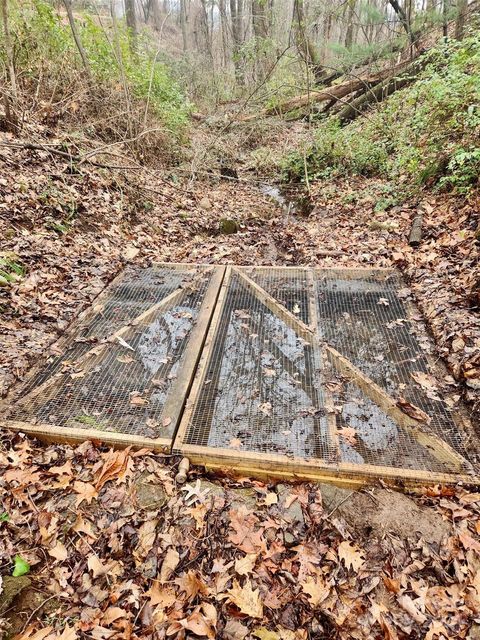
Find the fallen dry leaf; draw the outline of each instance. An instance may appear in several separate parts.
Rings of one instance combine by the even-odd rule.
[[[172,547],[168,547],[165,558],[162,563],[159,578],[160,582],[164,583],[169,580],[178,565],[180,558],[178,551]]]
[[[235,571],[238,575],[245,576],[252,572],[256,562],[257,558],[257,554],[248,554],[236,560],[234,565]]]
[[[350,427],[344,427],[337,430],[338,435],[346,442],[352,446],[355,446],[357,443],[356,435],[357,433],[355,429]]]
[[[102,456],[104,463],[96,476],[96,482],[95,487],[98,492],[105,484],[107,482],[114,479],[118,482],[125,480],[125,477],[128,471],[128,466],[131,459],[129,454],[131,447],[128,447],[123,450],[110,450]]]
[[[98,491],[92,484],[84,482],[79,481],[75,481],[73,485],[73,489],[78,495],[76,502],[77,508],[85,500],[89,505],[93,499],[98,497]]]
[[[359,570],[363,565],[365,561],[365,552],[359,548],[355,545],[347,541],[342,541],[338,548],[338,553],[339,559],[343,561],[347,569],[350,568],[355,572]]]
[[[397,401],[397,405],[403,412],[411,417],[416,420],[423,423],[430,424],[432,420],[431,417],[418,407],[409,402],[403,398],[399,398]]]
[[[236,579],[234,579],[232,588],[226,592],[224,596],[230,602],[237,606],[242,613],[253,618],[263,618],[263,605],[260,596],[259,589],[253,589],[251,582],[247,579],[242,588]]]
[[[49,555],[57,560],[62,562],[67,559],[68,555],[67,549],[63,543],[58,540],[54,547],[48,550]]]
[[[330,592],[330,588],[321,577],[317,575],[315,578],[309,577],[305,582],[301,583],[301,588],[306,594],[312,606],[316,607],[327,598]]]

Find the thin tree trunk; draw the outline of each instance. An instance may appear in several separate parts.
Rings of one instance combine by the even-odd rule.
[[[13,57],[8,19],[8,11],[7,0],[1,0],[1,6],[3,26],[4,43],[5,53],[7,64],[7,71],[11,96],[9,96],[7,90],[3,90],[3,99],[5,111],[6,128],[15,134],[18,130],[18,126],[17,105],[18,95],[15,70],[13,61]]]
[[[182,35],[182,40],[184,54],[188,49],[188,45],[187,22],[187,15],[186,0],[180,0],[180,20]]]
[[[73,14],[71,0],[63,0],[64,4],[67,14],[73,37],[81,58],[83,66],[89,80],[91,79],[91,72],[87,56],[77,29]]]
[[[135,7],[135,0],[124,0],[125,16],[127,26],[129,30],[130,44],[132,52],[135,52],[137,48],[137,39],[138,33],[136,16]]]
[[[268,0],[252,0],[251,8],[252,14],[252,24],[255,41],[256,57],[256,72],[257,80],[262,81],[265,77],[267,66],[266,42],[270,34],[272,7],[272,3]]]
[[[201,4],[203,13],[202,17],[203,25],[203,29],[205,38],[205,42],[208,55],[210,59],[213,68],[214,62],[213,52],[212,33],[209,24],[208,10],[206,0],[201,0]]]
[[[240,57],[240,52],[243,41],[243,0],[230,0],[230,9],[232,25],[233,53],[233,59],[235,70],[235,76],[238,84],[243,85],[244,83],[244,74]]]
[[[391,5],[401,22],[407,34],[412,45],[416,45],[417,35],[413,31],[408,17],[403,7],[399,4],[398,0],[389,0],[390,5]]]
[[[448,37],[448,11],[447,0],[443,0],[442,8],[443,28],[443,35],[445,39]]]
[[[455,38],[459,40],[463,39],[465,26],[466,18],[468,7],[468,0],[457,0],[457,13],[455,25]]]
[[[350,50],[353,44],[353,37],[354,27],[353,23],[354,17],[356,0],[348,0],[348,8],[346,20],[347,27],[345,37],[345,44],[346,48]]]
[[[226,8],[225,4],[225,0],[219,0],[219,8],[221,28],[222,46],[222,52],[223,66],[227,68],[228,62],[228,30]]]
[[[305,15],[304,0],[294,0],[292,25],[297,47],[304,60],[313,72],[316,81],[320,81],[323,72],[315,46],[309,37],[307,32]]]
[[[160,31],[162,24],[161,14],[160,9],[159,0],[152,0],[153,27],[156,32]]]

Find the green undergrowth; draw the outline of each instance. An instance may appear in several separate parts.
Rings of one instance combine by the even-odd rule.
[[[93,80],[90,95],[85,92],[86,81],[85,72],[66,17],[45,0],[26,2],[18,0],[9,4],[12,37],[15,45],[15,64],[24,99],[28,104],[29,96],[40,97],[49,101],[50,105],[59,104],[71,97],[70,108],[78,119],[84,111],[90,116],[95,109],[101,117],[102,106],[108,113],[109,119],[120,127],[138,112],[140,122],[145,121],[147,115],[153,117],[169,134],[181,136],[186,128],[190,106],[174,76],[168,60],[160,55],[148,32],[140,33],[136,48],[132,49],[128,30],[122,20],[112,21],[110,16],[84,13],[74,14],[80,38],[86,53]],[[4,53],[0,48],[0,56],[4,58]]]
[[[329,118],[318,125],[312,144],[303,149],[297,149],[284,159],[282,168],[285,181],[305,181],[307,172],[309,181],[351,175],[360,175],[383,178],[401,186],[406,192],[425,186],[466,194],[479,186],[480,161],[480,35],[478,31],[461,41],[448,41],[429,51],[426,69],[412,85],[395,93],[388,99],[347,126],[342,126],[337,118]]]
[[[15,283],[22,279],[25,274],[24,266],[20,263],[18,258],[14,253],[8,252],[0,252],[0,287],[5,287]]]

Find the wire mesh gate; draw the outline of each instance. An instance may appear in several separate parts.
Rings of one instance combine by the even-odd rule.
[[[181,453],[204,466],[255,475],[324,479],[354,485],[379,477],[397,483],[475,481],[464,442],[468,428],[446,405],[433,386],[426,390],[417,382],[431,378],[428,356],[422,346],[427,339],[423,328],[409,318],[408,305],[402,301],[402,281],[391,270],[157,265],[147,269],[132,268],[121,275],[55,348],[55,353],[33,371],[19,393],[20,398],[4,411],[3,425],[55,440],[95,439],[118,445],[131,444]]]
[[[215,304],[225,268],[200,265],[170,265],[158,264],[148,268],[130,268],[123,272],[72,327],[64,339],[55,345],[53,354],[32,371],[19,393],[19,400],[7,403],[3,421],[7,427],[14,428],[52,440],[79,440],[94,439],[113,444],[143,446],[168,451],[172,442]]]

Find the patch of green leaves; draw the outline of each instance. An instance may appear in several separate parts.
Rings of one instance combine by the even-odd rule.
[[[18,260],[15,254],[4,253],[0,255],[0,286],[7,286],[20,280],[25,274],[25,268]]]
[[[14,568],[12,574],[13,577],[19,577],[27,574],[30,570],[30,566],[28,562],[23,558],[19,555],[16,555],[14,561]]]
[[[427,54],[425,70],[413,84],[399,91],[362,117],[343,128],[335,117],[323,121],[317,128],[314,143],[309,149],[295,152],[285,158],[283,169],[284,179],[292,181],[305,180],[305,159],[310,179],[353,174],[384,178],[412,186],[426,185],[466,194],[477,185],[480,166],[480,35],[476,31],[460,42],[450,41],[439,45]],[[385,208],[395,203],[386,197]]]

